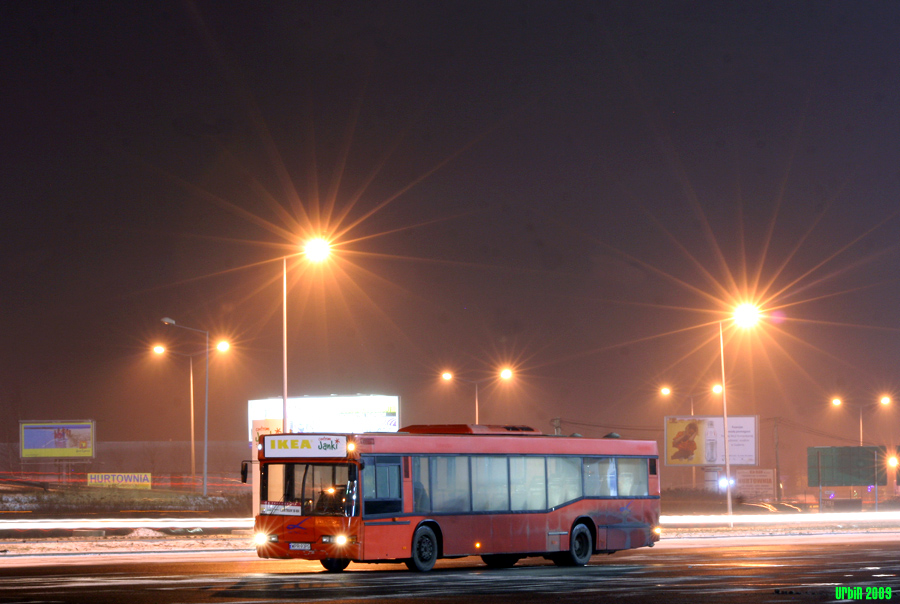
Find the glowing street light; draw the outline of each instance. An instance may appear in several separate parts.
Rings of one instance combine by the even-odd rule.
[[[288,389],[287,356],[287,255],[283,259],[283,331],[283,404],[282,433],[288,433],[287,408]],[[302,246],[303,253],[310,262],[320,263],[326,260],[330,256],[331,244],[324,238],[318,237],[310,240]]]
[[[738,306],[733,313],[733,321],[740,327],[745,328],[754,327],[760,318],[760,310],[755,306],[749,303],[745,303]]]
[[[724,320],[719,320],[720,353],[722,378],[721,391],[723,411],[725,460],[727,507],[728,516],[733,516],[732,493],[729,447],[726,393],[724,386],[726,382],[724,348],[723,326]],[[752,304],[744,303],[736,307],[732,318],[739,327],[750,328],[757,324],[761,316],[760,310]]]
[[[205,343],[204,353],[206,358],[204,429],[204,453],[203,476],[203,497],[207,496],[208,472],[208,428],[209,424],[208,417],[209,406],[208,402],[209,386],[209,332],[207,331],[176,324],[175,320],[165,316],[162,320],[164,324],[195,332],[205,334]],[[191,456],[192,476],[195,472],[194,437],[194,416],[193,411],[194,407],[193,390],[193,356],[198,356],[172,352],[173,354],[190,357],[191,410]],[[167,351],[162,345],[156,345],[153,350],[157,354],[162,354]],[[228,342],[220,342],[217,348],[223,351],[228,349]]]
[[[877,402],[868,404],[858,404],[854,405],[858,408],[859,416],[859,446],[862,447],[864,442],[863,437],[863,409],[880,405],[885,406],[889,405],[892,401],[890,396],[886,395],[882,395]],[[837,407],[843,404],[842,398],[836,397],[831,400],[832,405]]]
[[[328,258],[330,254],[331,245],[328,241],[322,238],[314,238],[306,243],[303,247],[304,253],[311,262],[321,262]]]
[[[479,424],[479,403],[478,388],[479,384],[493,379],[495,378],[485,378],[481,380],[468,380],[463,378],[455,377],[453,373],[446,371],[441,374],[441,378],[445,381],[451,381],[455,379],[462,382],[472,384],[475,386],[475,424]],[[513,371],[509,368],[503,368],[498,374],[499,377],[504,380],[510,380],[513,376]]]
[[[694,416],[694,396],[699,396],[703,393],[692,393],[686,396],[690,402],[690,415]],[[673,394],[672,388],[665,386],[660,389],[660,394],[667,397]],[[720,394],[722,390],[720,385],[716,385],[712,387],[711,391],[716,394]]]

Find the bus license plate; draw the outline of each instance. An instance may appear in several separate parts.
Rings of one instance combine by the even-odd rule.
[[[302,542],[293,542],[289,544],[289,550],[305,550],[307,551],[311,549],[311,544]]]

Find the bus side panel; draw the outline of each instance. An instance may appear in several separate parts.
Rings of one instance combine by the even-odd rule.
[[[578,502],[560,510],[546,514],[542,513],[526,514],[500,514],[491,516],[491,540],[484,538],[485,532],[473,533],[471,541],[478,541],[482,543],[481,553],[538,553],[563,551],[569,547],[568,534],[575,517],[583,515],[597,515],[597,509],[587,509],[584,502]],[[604,526],[601,531],[602,543],[605,544],[606,531]]]
[[[490,551],[492,540],[492,515],[483,514],[464,516],[449,516],[437,518],[443,537],[443,552],[445,556],[479,555],[486,550]],[[477,547],[476,543],[482,544],[481,548]]]
[[[658,524],[658,500],[632,500],[611,503],[618,503],[607,515],[608,525],[608,538],[606,550],[614,551],[651,545],[654,540],[653,528]]]
[[[365,523],[364,534],[362,541],[362,557],[366,560],[384,560],[409,558],[413,532],[416,527],[414,521],[394,521],[390,519],[383,520],[373,520]]]

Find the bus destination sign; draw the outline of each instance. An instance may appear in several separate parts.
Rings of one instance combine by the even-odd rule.
[[[264,449],[264,454],[267,458],[296,457],[314,458],[319,457],[327,458],[346,457],[347,453],[347,447],[346,436],[340,435],[320,435],[299,434],[295,435],[267,435],[263,437]]]

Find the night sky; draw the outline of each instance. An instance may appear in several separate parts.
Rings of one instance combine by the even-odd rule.
[[[231,352],[210,354],[211,440],[245,439],[247,399],[281,396],[281,257],[289,257],[288,348],[290,394],[400,394],[402,424],[474,422],[474,386],[439,381],[441,370],[479,381],[481,423],[518,423],[551,432],[550,418],[561,418],[563,432],[662,439],[663,416],[688,413],[688,394],[700,415],[721,413],[721,399],[705,394],[720,379],[718,324],[743,300],[763,305],[764,320],[751,332],[724,325],[729,414],[760,416],[761,467],[771,468],[775,420],[786,483],[805,482],[805,446],[858,444],[858,404],[870,405],[883,391],[898,399],[892,408],[865,408],[866,444],[900,443],[900,315],[900,171],[900,5],[889,2],[143,2],[9,2],[0,5],[2,98],[0,285],[0,403],[5,441],[15,443],[17,420],[95,419],[100,440],[187,440],[188,359],[149,353],[156,342],[187,355],[204,350],[201,336],[161,324],[164,315],[233,343]],[[317,233],[333,237],[334,253],[324,265],[310,265],[299,253],[298,243]],[[491,377],[508,363],[515,379],[497,384]],[[669,400],[657,395],[664,383],[677,391]],[[844,409],[831,408],[835,394],[848,401]]]

